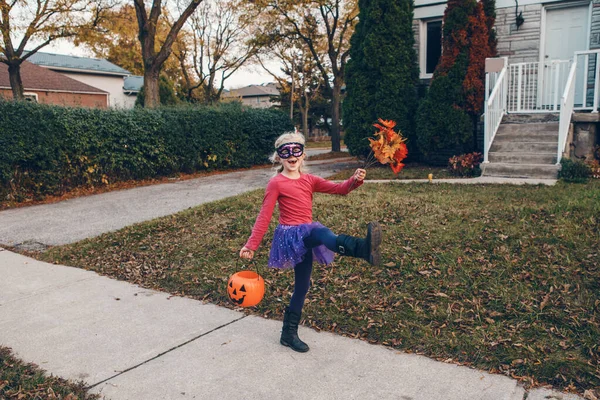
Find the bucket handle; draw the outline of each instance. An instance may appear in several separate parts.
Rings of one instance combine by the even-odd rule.
[[[255,269],[258,276],[257,279],[258,281],[260,278],[260,276],[258,264],[253,257],[247,264],[249,266],[253,265],[254,263],[254,269]],[[235,267],[235,272],[237,273],[239,270],[240,260],[242,260],[242,259],[238,257],[236,258]]]

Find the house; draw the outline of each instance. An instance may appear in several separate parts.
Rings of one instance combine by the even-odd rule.
[[[138,94],[142,89],[144,81],[143,76],[137,76],[133,75],[125,78],[123,86],[123,92],[128,96],[131,102],[131,96],[133,96],[133,101],[134,105]]]
[[[138,92],[142,86],[133,86],[133,82],[138,82],[138,79],[130,80],[127,88],[125,88],[125,81],[133,75],[128,71],[106,60],[74,56],[63,55],[41,52],[37,52],[27,59],[32,63],[59,73],[89,85],[106,91],[110,93],[109,102],[109,106],[113,108],[133,108]]]
[[[274,105],[271,101],[272,97],[279,95],[279,91],[277,88],[275,83],[267,83],[269,84],[257,85],[251,85],[228,91],[224,91],[222,97],[224,101],[241,100],[242,104],[255,108],[268,108]]]
[[[38,66],[34,64],[24,61],[21,66],[21,76],[26,98],[40,103],[61,105],[66,106],[79,106],[97,108],[107,108],[109,104],[109,93],[105,91],[58,73]],[[0,96],[7,98],[13,97],[9,79],[8,67],[5,63],[0,63]]]
[[[592,151],[597,138],[598,112],[598,90],[600,42],[600,3],[596,0],[545,0],[496,0],[496,28],[499,60],[488,59],[486,66],[487,74],[484,157],[484,176],[556,177],[561,157],[584,157]],[[425,81],[431,78],[441,53],[442,19],[447,3],[434,0],[415,0],[414,25],[421,79]]]

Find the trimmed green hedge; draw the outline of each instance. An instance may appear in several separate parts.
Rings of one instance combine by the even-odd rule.
[[[157,109],[105,110],[49,106],[26,102],[0,101],[0,201],[19,201],[63,193],[76,187],[98,185],[133,179],[141,179],[165,176],[179,172],[191,173],[196,171],[248,167],[266,162],[278,134],[294,129],[288,116],[276,110],[244,108],[238,104],[230,104],[214,107],[186,107]]]

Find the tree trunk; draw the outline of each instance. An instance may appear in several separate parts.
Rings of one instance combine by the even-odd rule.
[[[306,109],[302,110],[302,123],[303,135],[307,138],[309,137],[308,124],[308,109],[304,108]]]
[[[8,66],[9,76],[9,80],[13,95],[14,100],[24,100],[24,91],[20,73],[20,69],[21,63],[10,63]]]
[[[144,84],[143,88],[144,92],[144,108],[156,108],[160,106],[159,74],[159,70],[149,69],[145,69],[144,74]]]
[[[340,116],[341,94],[341,81],[337,79],[334,79],[334,84],[332,92],[332,110],[331,108],[332,116],[331,136],[332,146],[332,151],[337,152],[341,151],[340,140]]]
[[[310,106],[310,104],[306,93],[304,93],[304,105],[301,109],[302,119],[302,127],[303,135],[304,135],[307,140],[309,136],[308,127],[308,117]]]

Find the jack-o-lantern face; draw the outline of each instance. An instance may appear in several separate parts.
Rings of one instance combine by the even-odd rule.
[[[237,289],[233,287],[233,283],[230,279],[229,283],[229,287],[230,299],[235,303],[239,305],[241,305],[243,302],[246,296],[246,291],[244,283],[239,289],[239,294],[237,293]],[[238,299],[235,298],[235,296],[238,296]]]
[[[253,271],[240,271],[230,277],[227,286],[228,297],[237,305],[244,307],[254,306],[260,302],[264,295],[264,281],[262,277]]]

